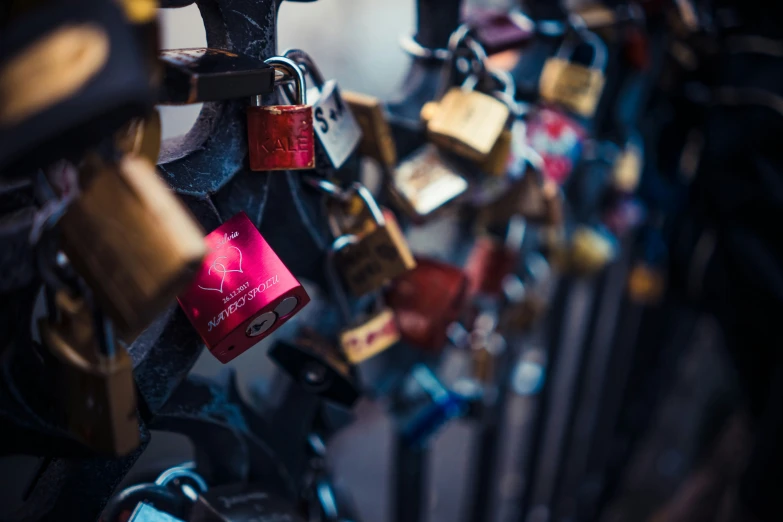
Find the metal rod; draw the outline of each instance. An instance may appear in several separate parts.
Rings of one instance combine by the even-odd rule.
[[[584,359],[580,365],[583,369],[574,388],[573,407],[569,420],[567,431],[570,439],[563,451],[563,464],[556,482],[553,497],[550,503],[555,511],[555,518],[575,516],[576,497],[585,473],[592,437],[598,414],[601,408],[600,391],[607,375],[612,342],[617,328],[627,275],[632,241],[626,241],[622,251],[626,253],[619,262],[610,266],[608,271],[601,276],[595,298],[593,313],[585,340]]]
[[[497,395],[495,401],[488,406],[482,419],[475,443],[473,461],[476,467],[471,474],[473,482],[473,492],[467,512],[467,522],[485,522],[491,519],[494,506],[493,495],[497,481],[499,468],[499,457],[506,420],[506,413],[510,390],[510,383],[513,366],[512,362],[516,360],[519,354],[521,343],[509,344],[506,349],[498,359],[496,367],[500,369],[497,373]]]
[[[529,457],[525,463],[522,475],[524,482],[522,494],[518,500],[518,506],[517,510],[519,522],[526,522],[528,512],[531,504],[536,482],[534,478],[540,462],[540,449],[542,445],[545,428],[545,421],[548,417],[552,392],[551,375],[555,375],[558,362],[557,352],[565,327],[563,310],[573,284],[572,280],[565,278],[558,281],[553,301],[550,310],[547,337],[548,344],[547,357],[548,361],[545,379],[539,395],[531,438],[521,440],[522,448],[520,453]]]
[[[418,0],[417,5],[417,27],[415,39],[420,45],[430,48],[446,48],[450,35],[460,24],[461,6],[462,2],[458,0]]]
[[[407,444],[400,432],[396,430],[394,444],[394,489],[391,518],[393,522],[420,522],[423,516],[422,508],[426,500],[426,491],[429,451],[428,447],[413,447]]]

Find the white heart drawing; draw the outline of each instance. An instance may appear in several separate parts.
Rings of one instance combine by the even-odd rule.
[[[212,275],[213,269],[217,273],[221,274],[221,280],[219,288],[204,287],[200,285],[198,285],[201,289],[209,291],[217,291],[222,294],[226,274],[232,272],[243,273],[242,266],[242,253],[240,249],[234,246],[228,246],[234,249],[239,253],[239,265],[238,269],[227,270],[225,264],[218,262],[222,259],[227,259],[227,256],[219,256],[214,259],[208,271],[208,275]]]

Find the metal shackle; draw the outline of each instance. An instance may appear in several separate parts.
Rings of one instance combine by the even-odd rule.
[[[462,87],[469,90],[473,89],[482,75],[486,72],[485,65],[487,55],[483,48],[476,40],[471,37],[471,29],[467,24],[463,24],[456,29],[451,35],[448,42],[449,59],[444,62],[441,74],[440,84],[436,98],[441,98],[451,86],[452,80],[452,73],[456,69],[457,61],[460,57],[460,52],[463,48],[471,54],[471,65],[473,70],[467,77],[463,83]]]
[[[351,185],[351,190],[357,194],[361,198],[368,209],[373,219],[380,228],[386,225],[385,218],[380,207],[370,191],[363,184],[356,182]]]
[[[316,65],[311,56],[304,51],[299,49],[289,49],[284,54],[285,57],[290,59],[298,65],[300,69],[304,69],[304,74],[309,75],[313,82],[313,83],[320,91],[325,82],[324,77]]]
[[[351,234],[348,234],[337,237],[327,250],[326,267],[326,278],[330,288],[330,292],[346,325],[350,325],[353,321],[353,317],[348,297],[339,274],[336,267],[335,260],[336,253],[342,249],[358,243],[360,239],[355,235]]]
[[[593,57],[588,67],[594,69],[605,71],[608,60],[608,51],[606,45],[601,38],[592,31],[584,30],[578,30],[575,37],[567,37],[563,42],[559,48],[556,57],[570,62],[570,60],[579,45],[584,44],[589,46],[593,51]]]
[[[296,87],[294,100],[290,100],[296,105],[307,105],[306,94],[306,88],[305,77],[300,67],[291,59],[281,56],[275,56],[265,60],[266,64],[271,66],[277,71],[283,72],[286,76],[294,81]],[[261,105],[260,100],[260,96],[256,96],[256,105]]]

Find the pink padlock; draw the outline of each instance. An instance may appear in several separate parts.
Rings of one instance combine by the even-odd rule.
[[[567,181],[581,156],[583,144],[587,134],[584,128],[572,118],[568,116],[562,111],[553,107],[543,106],[537,108],[529,115],[526,127],[527,140],[531,148],[539,154],[543,161],[543,172],[546,178],[551,180],[562,186]]]
[[[240,212],[205,237],[209,252],[189,288],[178,297],[179,303],[213,355],[224,364],[231,360],[268,336],[303,308],[311,300],[300,282],[294,277],[244,213]]]

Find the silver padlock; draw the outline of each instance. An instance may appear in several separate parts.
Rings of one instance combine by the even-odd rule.
[[[343,100],[338,86],[335,80],[324,81],[323,76],[310,56],[303,51],[296,49],[286,51],[285,56],[295,62],[303,71],[309,75],[314,85],[308,90],[307,97],[313,107],[314,127],[315,133],[325,152],[333,168],[338,169],[343,165],[358,146],[362,138],[362,131],[349,107]]]

